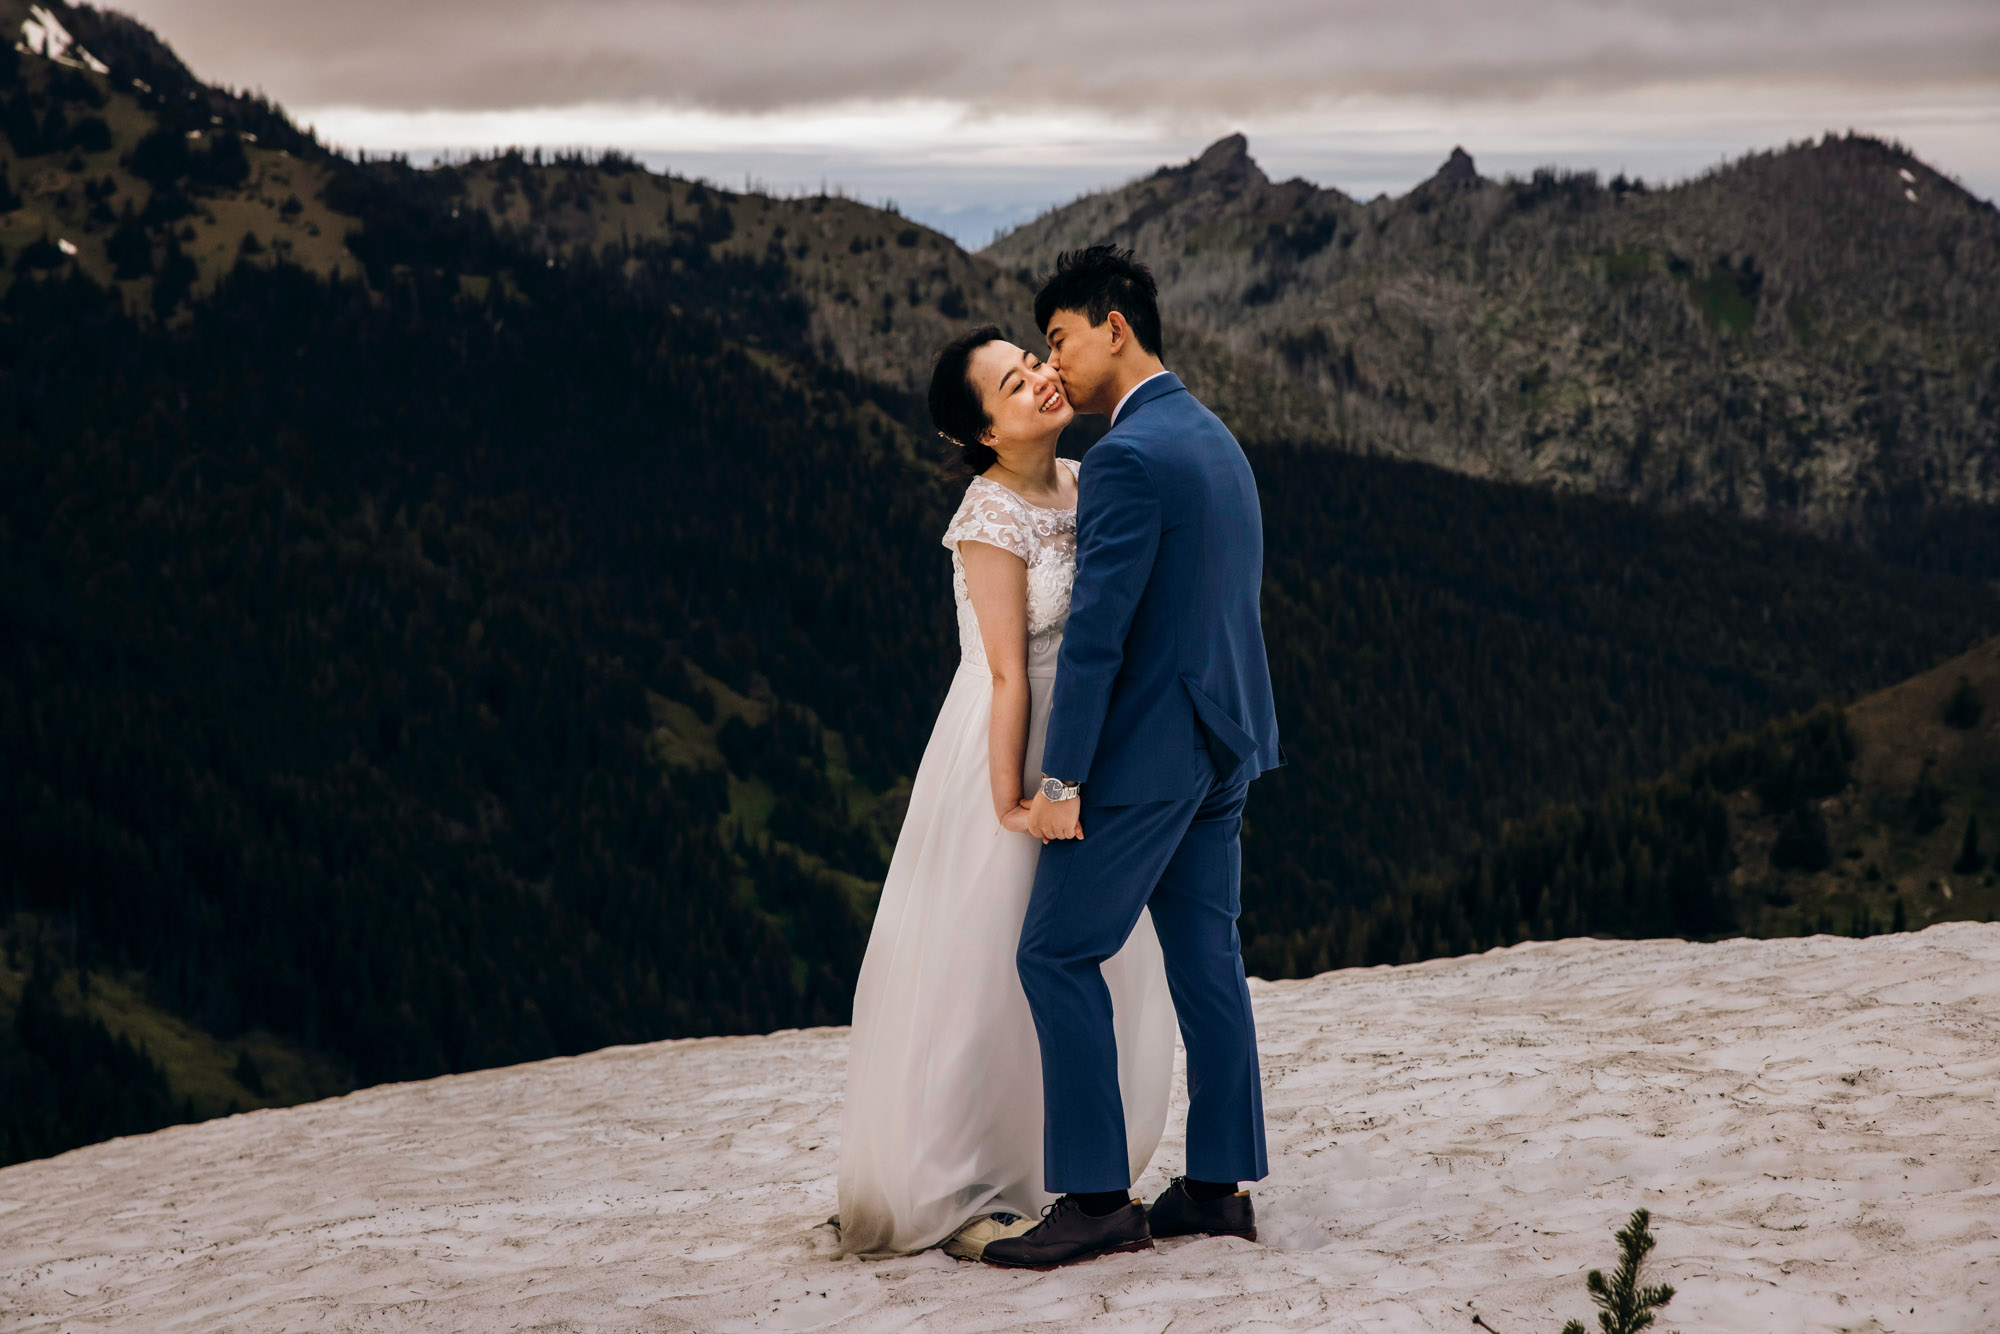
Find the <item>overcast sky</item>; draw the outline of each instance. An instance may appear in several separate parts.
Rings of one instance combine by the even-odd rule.
[[[1737,153],[1851,127],[1897,138],[1986,198],[2000,194],[2000,0],[1232,0],[1156,0],[1026,7],[887,0],[196,0],[111,0],[155,28],[203,78],[266,91],[337,146],[428,154],[504,144],[621,147],[672,170],[783,190],[835,185],[871,202],[888,199],[970,244],[1049,205],[1190,156],[1222,133],[1248,132],[1253,155],[1275,176],[1301,175],[1361,197],[1409,189],[1461,143],[1489,176],[1551,163],[1675,180]]]

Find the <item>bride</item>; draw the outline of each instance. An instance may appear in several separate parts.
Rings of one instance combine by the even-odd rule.
[[[951,551],[961,659],[914,782],[910,805],[892,858],[857,985],[839,1168],[839,1222],[844,1253],[869,1256],[911,1252],[942,1243],[950,1253],[974,1259],[990,1239],[1025,1231],[1044,1204],[1041,1070],[1036,1030],[1016,972],[1015,953],[1041,847],[1027,832],[1027,785],[1038,775],[1055,669],[1075,571],[1077,466],[1055,455],[1058,436],[1074,415],[1055,372],[989,325],[956,338],[939,352],[929,392],[931,421],[975,474],[942,540]],[[1113,1000],[1131,1179],[1141,1175],[1160,1140],[1167,1111],[1176,1022],[1150,917],[1143,917],[1124,948],[1102,966]]]

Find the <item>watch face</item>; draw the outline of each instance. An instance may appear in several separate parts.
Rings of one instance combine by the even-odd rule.
[[[1064,786],[1060,780],[1052,777],[1044,777],[1041,786],[1042,794],[1051,801],[1058,801],[1062,799],[1064,794]]]

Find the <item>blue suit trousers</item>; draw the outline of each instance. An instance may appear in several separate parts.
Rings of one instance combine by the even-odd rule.
[[[1128,805],[1094,805],[1086,782],[1080,818],[1085,838],[1050,843],[1042,852],[1017,954],[1017,966],[1040,1038],[1045,1104],[1045,1188],[1055,1194],[1129,1189],[1126,1129],[1118,1082],[1111,1000],[1099,966],[1122,947],[1143,910],[1150,907],[1188,1059],[1187,1176],[1214,1182],[1259,1180],[1268,1173],[1254,1021],[1240,951],[1240,831],[1249,778],[1230,783],[1213,782],[1199,798]]]

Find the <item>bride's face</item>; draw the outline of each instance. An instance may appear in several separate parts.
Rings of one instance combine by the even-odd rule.
[[[979,393],[991,424],[984,439],[997,449],[1040,442],[1059,433],[1075,416],[1058,376],[1038,356],[1009,342],[997,341],[985,344],[968,361],[968,380]]]

